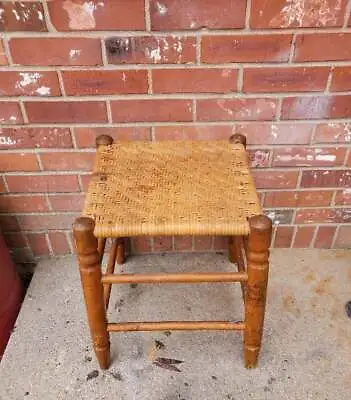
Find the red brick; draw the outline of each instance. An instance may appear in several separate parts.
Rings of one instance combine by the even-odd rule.
[[[221,68],[214,68],[210,69],[206,68],[202,68],[188,69],[176,69],[152,70],[152,85],[154,94],[155,93],[228,93],[237,91],[237,82],[238,70],[230,68],[223,69]]]
[[[104,101],[97,101],[83,102],[71,101],[63,102],[51,101],[49,102],[25,102],[25,107],[27,111],[29,122],[34,123],[84,123],[107,122],[107,118],[106,105]]]
[[[334,236],[336,229],[336,227],[328,226],[319,226],[317,232],[314,244],[315,249],[316,248],[323,248],[328,249],[326,248],[331,248]]]
[[[175,99],[173,100],[153,99],[148,100],[127,100],[111,101],[112,118],[114,122],[149,122],[188,121],[192,121],[192,100]]]
[[[24,176],[18,175],[12,175],[6,177],[7,182],[10,192],[24,192],[22,193],[31,192],[44,192],[42,193],[51,192],[75,192],[79,191],[79,186],[77,176],[73,175],[28,175]]]
[[[295,188],[297,182],[298,172],[294,171],[274,171],[270,170],[268,171],[258,170],[253,171],[253,175],[257,189],[266,189]]]
[[[57,74],[58,73],[49,71],[41,72],[42,71],[34,72],[30,71],[26,72],[8,71],[0,71],[0,96],[61,96]]]
[[[351,89],[351,67],[336,67],[333,69],[331,85],[330,86],[330,90],[335,92],[350,91]]]
[[[320,33],[316,34],[307,34],[297,35],[295,47],[294,61],[298,62],[311,61],[347,61],[351,59],[351,33]]]
[[[269,166],[269,163],[271,151],[268,149],[257,149],[253,150],[248,150],[249,155],[249,159],[250,167],[253,168],[264,168]]]
[[[157,236],[153,238],[154,246],[154,251],[158,251],[162,252],[167,251],[171,251],[172,249],[172,237],[168,236]]]
[[[83,194],[64,194],[60,195],[50,195],[49,197],[49,201],[54,211],[81,211],[83,210],[84,200],[85,198]]]
[[[68,148],[72,147],[72,141],[70,131],[68,128],[32,128],[21,126],[23,127],[5,128],[0,128],[0,150],[6,149],[45,148]]]
[[[228,238],[224,236],[214,236],[213,241],[213,246],[214,250],[221,251],[226,251],[228,248]]]
[[[330,167],[342,165],[345,158],[346,150],[345,148],[332,148],[328,147],[322,148],[293,147],[287,147],[274,150],[273,162],[272,166],[296,166],[300,167],[319,166],[330,166]]]
[[[242,62],[281,62],[288,61],[289,57],[292,38],[292,35],[225,35],[221,36],[218,35],[214,36],[203,36],[201,43],[201,61],[205,63],[219,63]]]
[[[23,121],[21,111],[18,103],[12,102],[0,102],[0,124],[15,124],[22,123]]]
[[[212,246],[212,237],[210,236],[196,236],[194,240],[194,242],[195,250],[200,251],[204,251],[211,250]]]
[[[19,249],[14,249],[11,251],[11,255],[13,259],[16,263],[20,263],[26,264],[24,263],[29,263],[29,265],[33,264],[33,260],[34,262],[32,251],[28,248],[23,248]]]
[[[76,216],[75,215],[59,214],[55,215],[51,214],[43,214],[41,215],[31,214],[17,216],[21,227],[24,231],[41,230],[55,230],[72,229],[72,224]]]
[[[137,36],[133,37],[116,37],[108,38],[105,43],[108,62],[111,64],[174,64],[195,63],[196,57],[196,42],[195,37],[181,36]]]
[[[172,0],[162,0],[162,2],[155,0],[151,0],[150,8],[151,18],[151,25],[153,30],[172,30],[195,29],[205,28],[212,29],[220,29],[243,28],[245,25],[246,0],[216,0],[218,1],[208,0],[180,0],[176,1]]]
[[[326,206],[330,205],[333,193],[332,191],[320,190],[316,191],[278,191],[268,192],[265,194],[265,198],[264,207],[299,207],[303,206],[305,207],[309,206],[313,207],[322,206]]]
[[[11,215],[0,215],[0,225],[2,232],[16,232],[20,230],[19,224],[18,223],[17,218]]]
[[[15,64],[47,66],[64,65],[102,65],[100,39],[91,38],[82,38],[78,37],[66,38],[39,38],[14,38],[9,41],[10,49]]]
[[[312,187],[321,188],[336,187],[345,188],[351,187],[351,171],[346,169],[347,170],[315,170],[303,171],[302,174],[301,187]]]
[[[141,237],[136,237],[132,239],[133,243],[133,247],[136,253],[150,253],[152,250],[152,239],[149,237],[139,236]]]
[[[235,132],[243,134],[247,137],[248,144],[255,145],[284,144],[309,144],[313,128],[313,125],[300,123],[287,124],[267,123],[245,123],[236,125]]]
[[[213,125],[209,126],[205,125],[183,125],[163,126],[156,126],[154,129],[155,140],[211,140],[228,139],[230,135],[234,133],[232,126],[228,125],[227,126],[221,125]]]
[[[3,235],[4,238],[7,245],[10,249],[17,248],[23,248],[27,247],[27,245],[25,237],[23,233],[19,232],[11,232],[13,233],[8,233]]]
[[[292,240],[294,229],[293,227],[288,226],[284,227],[282,226],[276,228],[276,233],[275,237],[274,246],[272,247],[279,248],[290,248]]]
[[[350,210],[346,209],[332,208],[318,208],[314,209],[308,208],[310,209],[300,209],[297,213],[295,219],[295,223],[300,224],[330,223],[346,223],[351,221],[351,215]]]
[[[347,188],[336,192],[335,203],[337,205],[351,205],[351,189],[349,188]]]
[[[41,212],[48,211],[48,206],[46,201],[45,196],[39,195],[17,196],[13,196],[9,195],[5,196],[4,195],[0,197],[0,212],[7,213],[32,212]]]
[[[144,30],[145,26],[144,9],[144,0],[135,0],[131,1],[125,0],[114,1],[102,0],[91,0],[88,2],[81,0],[69,1],[58,0],[48,2],[50,17],[55,28],[59,31],[106,30]]]
[[[282,105],[282,119],[307,119],[340,118],[347,118],[351,117],[351,95],[342,95],[338,96],[293,97],[285,98]]]
[[[46,256],[50,255],[50,251],[48,245],[45,233],[30,233],[32,234],[27,234],[28,241],[34,255],[35,256]]]
[[[329,27],[342,26],[343,24],[346,4],[348,0],[298,1],[274,0],[275,1],[257,0],[252,0],[251,5],[251,13],[250,24],[251,28],[267,29],[278,28]]]
[[[346,161],[346,165],[347,167],[351,167],[351,152],[349,149],[349,152],[348,157]]]
[[[96,146],[95,141],[97,136],[104,134],[109,135],[114,139],[114,141],[120,140],[124,141],[139,140],[143,140],[147,141],[150,140],[151,136],[150,128],[146,127],[98,127],[94,128],[90,127],[85,127],[83,128],[75,128],[74,131],[77,146],[81,148],[91,148]]]
[[[61,232],[49,232],[48,235],[51,245],[52,250],[54,255],[58,256],[59,255],[66,255],[71,253],[70,247],[66,236],[65,233]]]
[[[116,71],[107,70],[101,71],[66,71],[62,72],[65,89],[67,95],[82,96],[87,95],[130,94],[147,93],[148,89],[147,72],[142,70]]]
[[[2,153],[0,159],[0,171],[4,172],[19,171],[38,171],[39,169],[38,162],[35,154],[23,153]]]
[[[29,2],[13,1],[15,2],[0,1],[0,31],[47,31],[46,22],[45,22],[43,6],[40,2]]]
[[[312,241],[315,230],[315,228],[306,226],[307,227],[298,227],[296,233],[294,240],[293,246],[291,247],[298,248],[309,248]]]
[[[351,226],[341,226],[337,234],[335,245],[336,248],[351,248]]]
[[[91,171],[93,166],[93,162],[95,158],[95,153],[89,152],[52,152],[48,153],[41,153],[40,156],[44,170],[60,170],[67,171],[78,170],[82,170]]]
[[[261,68],[248,68],[244,70],[243,92],[252,92],[256,93],[273,92],[302,92],[321,91],[325,90],[329,74],[329,67],[308,67],[310,68],[298,67],[270,68]]]
[[[3,194],[1,193],[6,193],[7,191],[5,185],[4,178],[2,177],[0,177],[0,193]]]
[[[5,53],[5,52],[2,40],[0,40],[0,65],[6,65],[8,64],[7,57]]]
[[[175,251],[191,251],[192,249],[192,236],[175,236],[174,239],[174,243]]]
[[[226,121],[233,120],[270,120],[275,118],[277,104],[275,99],[259,98],[255,99],[251,98],[247,99],[239,98],[233,99],[213,99],[197,100],[197,112],[198,120],[203,121],[211,121],[222,120]]]
[[[315,133],[313,143],[349,143],[351,140],[351,123],[341,123],[331,122],[329,123],[322,123],[317,125]]]

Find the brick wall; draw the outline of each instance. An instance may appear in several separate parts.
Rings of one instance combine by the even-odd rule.
[[[72,220],[82,207],[83,193],[87,185],[93,157],[95,135],[108,132],[115,138],[126,140],[160,140],[174,138],[211,139],[228,138],[233,132],[241,132],[247,135],[250,146],[251,163],[264,207],[275,222],[274,245],[278,247],[349,247],[351,243],[351,38],[350,0],[93,0],[0,2],[0,96],[0,169],[4,172],[0,178],[0,222],[8,243],[19,258],[30,259],[34,256],[61,255],[72,251],[70,232]],[[221,250],[225,245],[223,238],[148,238],[132,241],[133,251],[204,250]]]

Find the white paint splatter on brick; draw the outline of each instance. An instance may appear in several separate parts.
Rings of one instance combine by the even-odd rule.
[[[49,87],[43,86],[42,86],[37,89],[36,88],[36,93],[43,96],[47,96],[50,95],[51,91]]]
[[[0,20],[3,20],[3,15],[5,11],[3,8],[0,8]]]
[[[39,9],[38,11],[38,17],[40,21],[43,21],[44,17],[43,18],[43,14]]]
[[[217,103],[220,108],[224,111],[231,116],[233,116],[233,111],[229,108],[225,106],[225,101],[226,100],[221,99],[217,100]]]
[[[147,48],[146,51],[147,56],[151,59],[153,63],[156,63],[162,59],[161,54],[161,50],[159,46],[155,49],[153,49],[151,50]]]
[[[18,13],[16,9],[13,9],[12,11],[15,16],[16,20],[19,21],[21,20],[19,19],[21,19],[19,14]]]
[[[281,21],[281,26],[285,28],[294,26],[301,27],[308,25],[319,26],[325,26],[331,24],[335,24],[337,21],[338,14],[341,8],[341,4],[342,0],[337,0],[336,4],[333,4],[333,7],[330,7],[330,0],[286,0],[286,4],[281,11],[279,17],[275,17],[271,22],[274,27],[277,23],[277,20]]]
[[[67,12],[69,19],[69,27],[72,29],[79,30],[92,29],[96,27],[96,23],[95,19],[94,14],[98,7],[104,7],[104,2],[100,2],[96,3],[92,1],[86,1],[82,4],[79,4],[70,0],[65,0],[63,4],[63,9]]]
[[[70,58],[73,60],[77,58],[81,54],[81,50],[79,49],[71,49],[69,53]]]
[[[165,16],[167,14],[168,8],[167,9],[166,5],[162,4],[162,3],[157,1],[156,3],[157,11],[160,16]]]
[[[122,75],[122,81],[125,83],[127,79],[125,72],[123,72]]]
[[[334,155],[323,155],[319,154],[315,156],[317,161],[321,161],[334,162],[336,160],[336,156]]]
[[[16,145],[17,141],[8,136],[0,136],[0,145],[4,145],[9,146]]]
[[[271,129],[271,134],[276,140],[278,136],[278,127],[276,125],[272,124]]]
[[[16,83],[16,88],[21,89],[23,89],[29,85],[37,84],[37,82],[42,76],[43,75],[37,72],[25,72],[23,73],[19,73],[22,79]]]

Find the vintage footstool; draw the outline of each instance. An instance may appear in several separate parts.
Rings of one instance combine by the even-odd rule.
[[[104,135],[97,138],[97,151],[95,164],[84,207],[83,216],[77,219],[73,226],[82,284],[94,349],[101,368],[106,369],[110,363],[109,332],[172,330],[229,330],[244,331],[244,354],[245,366],[249,368],[256,366],[262,336],[269,265],[268,261],[272,227],[271,220],[262,214],[254,183],[249,171],[245,136],[236,134],[227,141],[172,141],[150,142],[118,142],[114,144],[111,137]],[[246,317],[241,321],[177,321],[108,323],[106,316],[112,284],[133,283],[201,283],[206,282],[241,282]],[[140,235],[219,235],[229,237],[229,259],[238,264],[238,272],[224,272],[202,273],[191,271],[187,273],[114,274],[115,263],[124,263],[124,239]],[[114,238],[110,252],[106,272],[102,274],[101,265],[106,238]]]

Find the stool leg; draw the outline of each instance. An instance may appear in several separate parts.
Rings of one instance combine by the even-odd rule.
[[[237,261],[237,253],[235,243],[235,237],[231,236],[229,236],[228,239],[228,257],[230,262],[232,263],[236,263]]]
[[[266,295],[269,265],[268,263],[270,240],[271,242],[272,222],[268,217],[261,215],[249,218],[250,230],[250,234],[248,240],[247,263],[247,269],[248,277],[245,308],[245,317],[246,327],[244,333],[244,355],[246,368],[252,368],[256,366],[261,344],[265,311]]]
[[[117,255],[116,259],[118,264],[120,265],[125,263],[125,238],[119,238],[118,240]]]
[[[103,286],[101,282],[101,272],[100,255],[97,250],[98,242],[93,234],[94,226],[94,221],[89,218],[82,217],[77,218],[73,226],[73,230],[78,256],[80,275],[86,306],[88,319],[94,350],[100,366],[103,369],[108,369],[110,362],[110,350],[109,335],[107,331],[107,326],[103,294]]]

